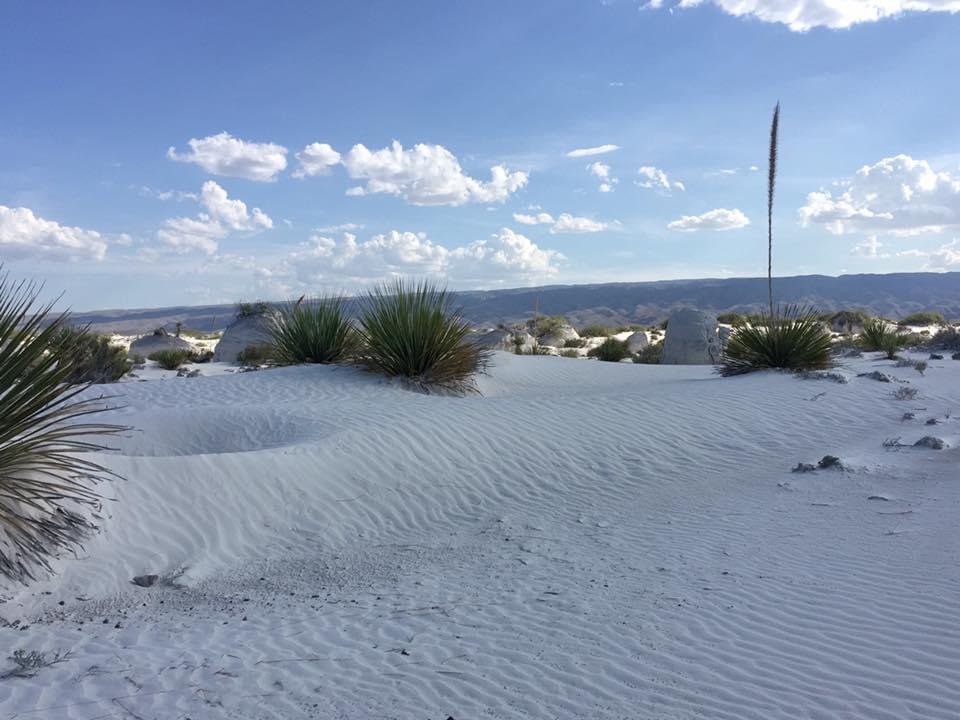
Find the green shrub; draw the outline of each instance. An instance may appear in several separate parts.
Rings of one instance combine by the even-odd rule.
[[[561,357],[570,358],[579,358],[580,354],[574,349],[570,349],[566,350],[561,350],[559,354]]]
[[[879,351],[884,350],[885,344],[889,343],[888,337],[895,336],[894,331],[884,319],[880,318],[870,318],[863,325],[863,329],[859,337],[859,342],[862,349],[866,351]]]
[[[913,325],[917,326],[930,325],[946,325],[946,321],[942,313],[930,311],[923,311],[910,314],[899,321],[899,325],[904,326]]]
[[[609,362],[618,362],[630,356],[628,344],[626,341],[621,341],[611,337],[605,340],[602,344],[588,351],[588,356],[595,357],[599,360]]]
[[[281,310],[271,331],[276,363],[288,365],[306,363],[333,363],[342,362],[353,357],[358,349],[358,336],[347,314],[343,297],[319,298],[313,302],[291,304]]]
[[[257,366],[271,363],[274,359],[274,346],[269,344],[260,344],[247,346],[237,354],[237,360],[240,364],[248,366]]]
[[[827,314],[826,321],[833,327],[845,328],[847,332],[853,332],[854,328],[858,326],[863,326],[869,319],[869,315],[862,310],[843,310]]]
[[[530,321],[528,324],[531,329],[531,332],[536,338],[553,332],[568,324],[566,317],[558,316],[541,317]]]
[[[586,344],[586,339],[582,338],[572,338],[565,341],[564,346],[566,348],[583,348]]]
[[[104,452],[103,439],[127,428],[91,421],[94,416],[106,410],[97,399],[76,399],[86,387],[67,384],[73,369],[63,362],[56,341],[68,326],[68,314],[51,317],[52,305],[37,306],[38,288],[28,283],[11,284],[6,276],[0,276],[0,576],[22,583],[35,578],[37,569],[50,570],[49,560],[61,550],[74,548],[95,527],[82,510],[100,508],[100,498],[91,485],[116,475],[93,461],[82,458],[84,452]]]
[[[579,332],[580,335],[585,338],[600,337],[609,337],[613,332],[611,328],[597,324],[591,324],[582,328]]]
[[[519,354],[540,356],[551,355],[550,346],[542,345],[538,342],[534,342],[530,347],[521,350]]]
[[[649,344],[641,349],[633,358],[634,363],[643,364],[660,364],[662,357],[664,343],[662,340],[657,342]]]
[[[773,317],[765,317],[762,323],[736,329],[730,337],[724,351],[719,371],[725,376],[745,373],[760,369],[777,368],[792,370],[816,370],[833,366],[831,337],[816,316],[808,310],[795,306],[788,306],[782,310],[778,309]]]
[[[899,350],[901,346],[901,337],[894,333],[889,333],[882,338],[879,350],[885,353],[886,359],[892,360],[896,359]]]
[[[189,360],[190,352],[184,349],[164,349],[149,354],[148,359],[155,361],[162,368],[168,370],[175,370]]]
[[[717,315],[717,323],[735,326],[743,324],[745,319],[743,315],[735,312],[727,312]]]
[[[211,361],[214,355],[214,351],[202,349],[195,349],[188,352],[188,361],[192,363],[207,363]]]
[[[955,327],[946,327],[939,330],[936,334],[930,341],[931,346],[939,349],[950,350],[956,350],[960,351],[960,331]]]
[[[52,342],[51,349],[58,357],[58,361],[71,370],[65,381],[70,384],[108,383],[117,381],[132,368],[132,363],[127,359],[126,352],[123,347],[111,344],[109,338],[94,334],[85,329],[63,327]]]
[[[269,312],[269,304],[262,301],[254,302],[241,302],[237,304],[235,314],[237,318],[251,317],[256,316],[263,315]]]
[[[491,355],[490,351],[468,341],[470,326],[452,306],[453,296],[447,291],[425,281],[410,285],[398,279],[394,284],[381,286],[367,294],[361,309],[359,333],[364,346],[361,359],[369,369],[394,377],[404,378],[426,388],[434,386],[463,391],[468,390],[475,374],[485,369]]]

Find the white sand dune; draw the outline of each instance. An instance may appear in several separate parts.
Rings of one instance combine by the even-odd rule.
[[[125,384],[116,420],[138,428],[102,459],[128,480],[111,484],[102,530],[77,558],[61,559],[56,578],[6,593],[0,616],[19,627],[0,627],[2,648],[70,652],[69,658],[30,677],[0,680],[0,718],[237,718],[623,718],[763,720],[952,719],[960,715],[960,420],[960,361],[931,361],[925,376],[871,358],[849,362],[849,384],[801,380],[773,372],[723,379],[702,367],[627,365],[499,354],[479,397],[420,395],[352,369],[315,366]],[[911,402],[893,399],[894,386],[854,375],[876,368],[920,390]],[[797,461],[814,462],[827,453],[842,457],[849,470],[790,474]],[[929,433],[949,442],[948,450],[881,447],[892,436],[907,445]],[[157,587],[137,588],[129,579],[148,572],[165,576]]]

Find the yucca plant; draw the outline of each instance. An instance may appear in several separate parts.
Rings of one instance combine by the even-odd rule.
[[[87,386],[67,384],[72,369],[57,351],[55,341],[68,325],[68,314],[51,317],[52,303],[38,307],[38,288],[28,283],[11,284],[5,274],[0,277],[0,575],[22,583],[35,578],[36,569],[50,569],[49,560],[61,550],[74,548],[94,526],[86,511],[99,508],[100,498],[93,486],[97,481],[116,476],[111,471],[81,456],[86,452],[104,450],[103,440],[127,429],[119,426],[90,421],[93,417],[106,410],[101,398],[78,398]]]
[[[772,317],[764,317],[759,324],[742,326],[733,333],[727,343],[720,366],[720,373],[727,376],[745,373],[760,369],[775,368],[791,370],[824,369],[833,366],[831,337],[815,314],[808,309],[797,306],[788,306],[782,310],[778,309]]]
[[[898,347],[899,343],[895,332],[887,322],[881,318],[871,318],[863,324],[863,328],[859,337],[859,343],[862,349],[868,351],[882,351],[887,352],[890,347]]]
[[[369,292],[362,303],[358,333],[363,344],[362,361],[369,369],[381,372],[388,376],[404,378],[424,388],[439,387],[462,391],[472,389],[473,376],[486,368],[492,352],[468,341],[470,326],[453,307],[453,297],[448,291],[426,281],[411,284],[398,280],[391,284],[382,285]]]
[[[301,300],[282,308],[276,317],[271,332],[275,360],[278,364],[325,363],[336,363],[348,360],[356,354],[359,344],[357,333],[346,311],[344,299],[340,297],[327,297],[305,303]]]

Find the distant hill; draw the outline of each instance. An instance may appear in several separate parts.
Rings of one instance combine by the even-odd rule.
[[[575,325],[602,324],[653,323],[666,317],[673,308],[689,306],[716,312],[751,312],[764,309],[767,301],[767,278],[729,278],[584,285],[552,286],[458,293],[458,302],[467,318],[481,326],[515,322],[532,316],[535,308],[540,315],[564,315]],[[949,318],[960,318],[960,272],[843,275],[839,277],[817,275],[774,278],[774,290],[776,302],[812,305],[821,311],[858,308],[895,319],[920,310],[939,311]],[[209,305],[146,309],[81,312],[74,315],[75,323],[89,325],[99,332],[144,333],[162,326],[170,328],[179,320],[184,327],[204,331],[223,329],[233,319],[233,305]]]

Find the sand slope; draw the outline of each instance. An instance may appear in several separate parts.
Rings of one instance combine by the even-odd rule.
[[[129,480],[111,485],[103,530],[77,559],[62,559],[57,578],[6,594],[0,616],[29,628],[0,627],[3,648],[71,652],[70,658],[31,677],[0,680],[0,718],[503,718],[956,719],[960,705],[960,453],[960,389],[960,361],[933,361],[925,376],[867,358],[846,366],[850,384],[800,380],[773,372],[722,380],[707,368],[622,365],[500,354],[479,398],[423,396],[348,368],[310,367],[126,384],[116,419],[137,427],[105,461]],[[893,385],[852,376],[877,367],[907,381],[921,393],[913,402],[893,399]],[[791,466],[830,453],[843,458],[850,470],[791,475]],[[947,451],[880,447],[891,436],[909,444],[928,433],[948,440]],[[148,571],[166,576],[159,586],[138,589],[129,579]]]

